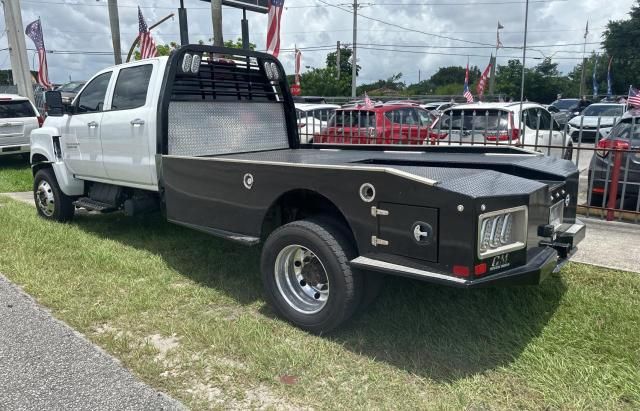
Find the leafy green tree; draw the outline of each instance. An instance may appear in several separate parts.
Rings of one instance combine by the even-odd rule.
[[[357,95],[362,95],[366,92],[368,93],[377,90],[384,90],[391,91],[395,94],[399,94],[406,88],[406,84],[400,80],[403,74],[401,73],[397,73],[384,80],[379,80],[375,82],[358,86],[356,90]]]
[[[638,0],[637,4],[633,6],[629,14],[630,18],[627,20],[609,21],[607,28],[603,34],[604,39],[602,44],[609,56],[613,56],[613,66],[612,73],[614,93],[622,94],[626,93],[630,84],[639,85],[638,74],[640,71],[640,60],[637,53],[640,49],[640,38],[638,35],[640,32],[640,0]]]
[[[304,95],[331,96],[346,96],[350,94],[351,88],[351,76],[341,75],[339,80],[337,77],[337,71],[335,66],[323,68],[314,68],[301,74],[300,83],[301,90]],[[291,80],[289,84],[294,84]]]
[[[352,72],[352,64],[350,61],[352,55],[352,51],[350,48],[342,47],[340,49],[340,70],[341,76],[346,75],[351,76]],[[328,53],[326,60],[327,67],[337,67],[337,59],[338,51]],[[356,70],[357,76],[361,68],[358,64]]]

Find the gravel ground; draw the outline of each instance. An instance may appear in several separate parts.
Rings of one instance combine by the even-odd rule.
[[[0,410],[151,410],[182,410],[185,406],[144,384],[135,377],[116,360],[94,345],[65,324],[52,317],[50,313],[38,305],[33,299],[0,275]]]

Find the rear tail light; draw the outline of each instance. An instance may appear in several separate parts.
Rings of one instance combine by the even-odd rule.
[[[597,145],[596,153],[599,157],[603,158],[607,157],[610,150],[629,150],[630,147],[629,142],[623,140],[613,139],[606,139],[606,138],[599,141]]]
[[[518,250],[526,247],[528,211],[526,205],[514,208],[501,210],[483,214],[479,216],[478,227],[478,255],[480,259],[486,258],[504,253]]]
[[[44,122],[44,118],[40,115],[36,117],[38,118],[37,119],[39,126],[39,127],[43,127],[42,126]]]

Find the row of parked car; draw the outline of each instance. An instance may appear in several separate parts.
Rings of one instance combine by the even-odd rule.
[[[417,101],[390,101],[366,106],[363,100],[343,106],[332,104],[296,104],[300,135],[303,143],[357,144],[400,144],[411,145],[434,144],[509,144],[560,158],[571,159],[575,156],[574,147],[591,149],[591,143],[597,143],[588,171],[590,204],[597,207],[605,207],[607,202],[606,193],[608,189],[614,158],[612,149],[624,150],[619,189],[620,204],[629,209],[637,208],[640,183],[640,124],[636,124],[635,119],[640,116],[638,111],[627,112],[626,104],[610,103],[588,103],[577,112],[580,100],[574,99],[568,105],[564,99],[548,106],[530,102],[522,103],[512,102],[459,104],[448,102],[424,104]],[[557,119],[557,106],[566,107],[568,121],[562,125]]]

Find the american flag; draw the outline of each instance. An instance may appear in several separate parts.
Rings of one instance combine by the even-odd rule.
[[[468,103],[473,103],[474,99],[472,93],[470,92],[469,85],[469,63],[467,63],[464,85],[463,95]]]
[[[364,104],[365,108],[370,108],[374,107],[374,105],[372,101],[369,97],[366,91],[364,94]]]
[[[155,57],[157,56],[157,52],[156,45],[152,37],[139,7],[138,8],[139,30],[140,56],[141,59],[145,59]]]
[[[267,47],[267,52],[275,57],[278,57],[280,49],[280,32],[281,18],[284,4],[284,0],[269,0],[268,17]]]
[[[490,76],[492,64],[490,62],[489,64],[485,70],[482,74],[482,75],[477,86],[477,92],[479,96],[483,96],[484,94],[484,90],[487,82]],[[493,60],[493,56],[492,55],[491,60]]]
[[[27,25],[25,33],[34,43],[39,56],[38,84],[47,89],[51,89],[51,85],[48,78],[48,68],[46,56],[46,52],[44,44],[41,23],[39,18]]]
[[[295,50],[295,84],[300,85],[300,78],[301,62],[302,54],[300,50],[296,47]]]
[[[627,102],[628,106],[640,107],[640,91],[632,86],[630,86]]]

